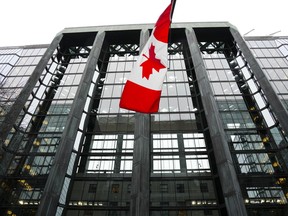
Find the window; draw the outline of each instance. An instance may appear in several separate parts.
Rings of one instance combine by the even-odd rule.
[[[160,215],[163,216],[169,216],[169,211],[168,210],[164,210],[163,207],[168,206],[169,206],[169,202],[160,202],[160,206],[161,206],[163,210],[161,212],[160,210]]]
[[[206,210],[208,209],[204,210],[204,215],[213,215],[212,210]]]
[[[85,210],[83,216],[93,216],[93,211],[91,210]]]
[[[168,184],[160,184],[160,192],[164,193],[168,193]]]
[[[169,202],[160,202],[160,206],[169,206]]]
[[[177,194],[178,193],[184,193],[185,189],[184,191],[184,185],[182,182],[181,184],[177,184],[176,187]]]
[[[127,187],[127,193],[131,193],[131,184],[128,184]]]
[[[110,202],[110,206],[115,206],[113,207],[118,206],[118,202]]]
[[[119,184],[112,184],[112,193],[119,193]]]
[[[206,183],[200,183],[200,189],[202,193],[204,192],[208,192],[208,184]]]
[[[160,211],[160,216],[169,216],[169,211],[165,210],[166,211]]]
[[[187,215],[185,210],[179,210],[178,215],[179,216],[186,216]]]
[[[116,211],[109,211],[108,216],[117,216],[118,215]]]
[[[186,206],[186,202],[182,201],[181,202],[177,202],[177,206]]]
[[[91,193],[96,193],[97,189],[97,184],[90,184],[89,187],[88,192]]]

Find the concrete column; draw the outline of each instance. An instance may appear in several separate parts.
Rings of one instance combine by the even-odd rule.
[[[70,113],[67,120],[66,126],[63,132],[62,137],[53,162],[53,165],[50,171],[45,187],[38,210],[36,215],[41,216],[47,216],[56,215],[57,208],[65,177],[69,163],[73,148],[74,143],[81,118],[84,108],[88,93],[96,66],[101,50],[105,35],[105,32],[98,32],[84,70],[82,78],[79,85],[79,88],[76,94],[75,99],[72,105]]]
[[[130,216],[145,216],[149,215],[150,189],[150,115],[148,114],[136,113],[135,116],[134,146],[132,175],[131,194],[130,212]],[[141,50],[145,44],[149,37],[149,30],[141,30],[140,44]]]
[[[116,154],[117,154],[115,158],[114,173],[120,173],[121,167],[121,156],[123,145],[123,134],[119,134],[117,139],[116,150]]]
[[[186,28],[186,36],[187,38],[197,80],[207,121],[212,142],[213,149],[216,161],[217,168],[223,191],[227,211],[230,216],[247,216],[247,214],[238,179],[236,173],[227,141],[225,137],[225,133],[216,102],[214,98],[212,88],[211,88],[207,73],[201,54],[200,50],[198,46],[198,42],[194,31]]]
[[[150,179],[150,119],[150,115],[148,114],[136,113],[135,116],[135,133],[134,131],[135,137],[134,146],[133,161],[132,178],[131,197],[130,212],[130,216],[145,216],[149,215]]]
[[[187,171],[187,169],[186,158],[184,154],[185,150],[183,136],[183,134],[177,134],[178,146],[178,147],[180,154],[180,165],[181,173],[186,173]]]
[[[230,31],[236,42],[243,54],[246,59],[247,62],[260,85],[267,99],[268,100],[273,112],[276,116],[280,124],[282,129],[284,130],[286,135],[288,135],[288,113],[285,107],[280,100],[278,96],[271,85],[271,84],[265,75],[262,69],[253,55],[251,51],[244,40],[240,34],[236,29],[230,27]]]

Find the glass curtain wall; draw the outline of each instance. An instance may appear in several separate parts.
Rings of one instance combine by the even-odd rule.
[[[39,61],[46,49],[46,46],[30,46],[25,47],[5,48],[0,49],[0,124],[1,124],[5,116],[18,96],[23,87],[26,83]]]
[[[288,50],[288,38],[269,38],[271,39],[251,38],[252,39],[247,38],[246,42],[255,56],[262,68],[270,82],[279,96],[281,100],[285,105],[288,110]]]
[[[131,190],[134,137],[134,112],[118,108],[123,87],[139,53],[139,42],[140,31],[127,31],[122,33],[118,32],[116,36],[112,33],[107,32],[95,72],[82,116],[80,126],[78,130],[78,141],[76,138],[75,148],[76,158],[67,195],[66,203],[66,207],[63,214],[71,216],[75,215],[90,216],[95,215],[112,216],[129,215]]]
[[[281,144],[288,142],[287,141],[261,89],[256,79],[240,49],[231,39],[226,41],[204,41],[199,37],[200,47],[205,65],[222,120],[227,139],[234,162],[235,167],[249,215],[283,215],[287,214],[287,185],[286,180],[288,172],[285,157],[286,151],[281,148]],[[277,57],[272,59],[277,63]],[[272,50],[279,56],[279,52]],[[283,58],[278,58],[284,62]]]
[[[132,174],[134,143],[135,113],[119,108],[119,100],[126,80],[139,54],[140,30],[106,31],[101,53],[90,84],[90,88],[82,115],[75,142],[58,207],[57,215],[82,216],[107,215],[130,215],[131,197],[133,193]],[[227,214],[221,186],[217,173],[211,141],[192,60],[185,35],[185,29],[173,29],[170,34],[168,71],[163,87],[159,112],[150,116],[150,168],[150,216],[186,216],[222,216]],[[287,215],[288,193],[287,182],[288,172],[287,139],[282,132],[281,127],[247,61],[229,33],[221,28],[214,29],[204,28],[200,30],[196,28],[195,31],[213,92],[221,117],[235,168],[249,215]],[[63,132],[85,68],[96,32],[86,33],[67,33],[53,54],[24,106],[4,144],[1,166],[0,187],[0,215],[35,215]],[[42,57],[48,46],[29,46],[17,48],[0,48],[0,123],[1,123]],[[288,41],[284,38],[270,39],[250,38],[247,42],[282,101],[287,107],[288,87],[287,67]]]
[[[130,211],[132,183],[133,146],[134,142],[135,113],[119,108],[119,101],[124,84],[139,54],[139,42],[140,31],[134,32],[123,32],[107,33],[89,93],[78,131],[79,138],[76,142],[76,158],[67,195],[66,204],[63,215],[81,215],[85,216],[100,215],[130,215]],[[191,215],[220,215],[223,211],[223,201],[220,194],[222,193],[213,159],[213,154],[208,152],[211,148],[211,144],[195,76],[191,58],[184,37],[169,45],[169,66],[162,93],[159,113],[151,115],[150,156],[150,215],[186,216]],[[184,36],[184,31],[180,34]]]
[[[78,46],[74,45],[66,46],[59,44],[42,74],[29,98],[26,102],[5,143],[7,146],[4,157],[1,163],[3,175],[6,177],[1,179],[0,199],[0,215],[35,215],[53,160],[62,133],[65,127],[66,121],[80,81],[90,50],[89,46]],[[13,68],[10,72],[6,82],[15,87],[21,83],[26,81],[46,49],[29,49],[24,50]]]
[[[150,195],[150,215],[188,216],[197,215],[201,216],[210,215],[216,216],[224,214],[222,193],[218,178],[215,176],[217,172],[215,166],[214,156],[211,152],[211,142],[199,91],[192,60],[184,34],[184,30],[176,33],[178,37],[174,38],[172,32],[172,43],[169,44],[169,66],[162,90],[159,113],[151,115],[151,152],[150,156],[151,160]]]

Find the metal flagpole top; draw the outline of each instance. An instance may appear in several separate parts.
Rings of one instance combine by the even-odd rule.
[[[174,9],[176,4],[176,0],[171,0],[172,7],[171,12],[171,16],[170,16],[172,20],[173,12],[174,14]]]

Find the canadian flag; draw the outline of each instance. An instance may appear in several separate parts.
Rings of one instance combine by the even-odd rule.
[[[168,37],[171,21],[171,13],[174,3],[174,1],[170,3],[170,4],[161,15],[156,23],[151,35],[143,49],[130,74],[130,76],[125,85],[122,94],[120,101],[120,107],[138,112],[147,113],[153,113],[158,112],[162,86],[165,76],[167,72],[168,58]]]

